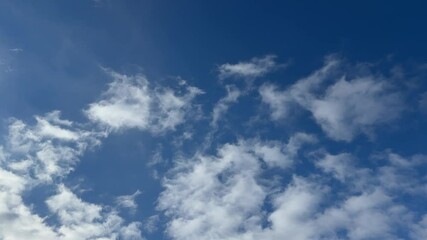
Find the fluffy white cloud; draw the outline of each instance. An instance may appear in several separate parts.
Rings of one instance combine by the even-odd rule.
[[[142,75],[127,76],[111,71],[106,71],[113,79],[107,91],[103,93],[101,100],[90,104],[88,108],[84,111],[91,121],[96,122],[112,130],[117,130],[131,128],[137,128],[154,132],[162,132],[173,129],[178,125],[184,122],[186,116],[192,108],[191,102],[195,96],[204,93],[199,89],[188,85],[185,90],[185,94],[181,94],[169,88],[151,88],[147,79]]]
[[[398,197],[404,192],[419,197],[423,193],[418,190],[426,184],[421,176],[415,174],[410,170],[427,165],[426,156],[418,155],[406,158],[389,152],[374,157],[372,161],[380,161],[371,169],[359,167],[357,158],[348,153],[334,155],[321,151],[309,155],[314,164],[321,172],[312,171],[305,177],[295,175],[289,180],[279,180],[269,174],[271,170],[278,171],[278,166],[284,168],[282,174],[286,177],[290,166],[307,168],[307,162],[298,165],[297,154],[303,143],[313,142],[314,138],[310,135],[298,134],[291,138],[287,145],[272,141],[266,142],[255,140],[241,140],[236,144],[226,144],[219,148],[216,156],[197,154],[194,158],[187,161],[181,160],[171,172],[171,177],[164,180],[163,184],[165,189],[159,199],[159,209],[164,211],[169,220],[166,232],[174,239],[294,239],[298,240],[345,239],[353,240],[372,239],[418,239],[425,234],[423,228],[425,221],[417,221],[415,217],[418,213]],[[387,175],[383,168],[392,168],[392,174],[404,176],[409,185],[402,180],[400,185],[382,180]],[[328,184],[330,180],[329,175],[339,181],[332,190]]]
[[[198,156],[194,165],[190,166],[188,170],[182,172],[173,178],[164,182],[165,191],[161,195],[159,202],[159,208],[165,211],[167,216],[172,218],[168,228],[168,234],[177,239],[226,239],[236,235],[239,228],[245,229],[255,227],[254,223],[258,223],[259,219],[256,215],[261,209],[263,200],[266,194],[262,186],[257,182],[256,177],[259,173],[260,164],[255,156],[236,145],[226,145],[218,151],[218,157]]]
[[[219,69],[219,77],[222,79],[231,77],[254,78],[261,77],[275,69],[277,67],[277,63],[275,61],[276,56],[272,55],[268,55],[261,58],[253,58],[249,61],[245,62],[241,62],[234,64],[227,63],[219,66],[218,71]]]
[[[298,153],[301,148],[306,144],[314,143],[318,140],[312,135],[302,133],[298,133],[289,138],[287,145],[277,141],[261,142],[257,142],[251,141],[248,143],[243,144],[243,146],[247,147],[247,151],[254,152],[256,156],[260,157],[264,161],[271,167],[276,167],[287,168],[292,166],[297,160]]]
[[[256,140],[242,141],[235,145],[227,144],[218,149],[218,156],[212,156],[198,155],[193,159],[179,163],[176,168],[177,173],[173,178],[167,179],[163,183],[165,190],[159,198],[159,209],[164,210],[167,216],[172,219],[168,227],[168,234],[176,239],[244,239],[240,232],[252,231],[260,228],[260,223],[263,217],[262,208],[266,197],[271,189],[258,179],[261,172],[263,163],[273,166],[289,167],[292,163],[300,145],[313,140],[313,136],[302,134],[292,137],[288,144],[281,144],[277,142],[261,142]]]
[[[308,77],[299,80],[284,91],[278,90],[278,87],[273,85],[265,85],[260,88],[260,93],[263,102],[269,105],[271,110],[271,119],[278,120],[286,119],[289,115],[293,107],[298,106],[310,111],[316,121],[330,138],[337,140],[350,141],[357,135],[361,133],[370,133],[372,128],[381,124],[388,123],[398,118],[403,110],[403,102],[399,93],[393,90],[392,85],[383,78],[370,75],[348,79],[339,72],[340,60],[332,57],[326,60],[325,66],[318,70]]]
[[[42,116],[36,116],[36,121],[34,125],[29,125],[19,120],[11,120],[5,145],[0,147],[0,239],[141,239],[140,222],[133,222],[128,224],[113,210],[107,210],[103,206],[86,202],[78,197],[69,189],[60,183],[74,168],[80,157],[88,148],[100,144],[100,140],[108,135],[112,131],[129,128],[137,128],[147,130],[156,133],[162,133],[173,128],[182,123],[193,108],[191,102],[194,97],[202,93],[199,89],[183,84],[184,89],[177,91],[163,87],[151,88],[145,77],[139,75],[130,77],[110,71],[109,73],[114,79],[100,101],[90,104],[85,112],[91,121],[106,127],[107,131],[103,128],[88,131],[84,129],[84,125],[77,124],[60,118],[60,111],[54,111]],[[31,208],[24,203],[22,196],[31,192],[36,185],[58,185],[58,194],[47,198],[46,203],[50,211],[57,217],[58,225],[54,226],[47,225],[43,218],[32,212]],[[138,190],[135,194],[128,196],[118,196],[117,203],[119,207],[128,208],[132,211],[136,208],[135,197],[140,194]]]
[[[78,160],[78,158],[87,148],[98,144],[99,142],[97,133],[86,131],[73,126],[71,122],[59,118],[59,112],[53,112],[43,116],[36,116],[36,125],[30,126],[19,120],[13,120],[9,126],[9,133],[6,145],[9,156],[8,161],[3,163],[6,168],[27,176],[27,177],[36,179],[41,182],[48,182],[57,177],[62,177],[71,171]]]
[[[427,237],[427,214],[422,217],[422,219],[417,224],[412,227],[411,235],[413,239],[426,239]]]
[[[72,240],[77,239],[143,239],[140,237],[141,233],[137,227],[138,223],[132,223],[127,226],[123,224],[124,220],[113,211],[105,211],[101,206],[90,203],[84,202],[73,193],[69,189],[62,185],[59,185],[57,194],[47,199],[46,203],[50,211],[58,216],[59,221],[61,225],[57,230],[62,239],[68,239]]]
[[[326,154],[323,158],[316,162],[316,166],[322,169],[326,173],[332,174],[336,178],[344,183],[349,177],[355,176],[356,172],[354,165],[355,158],[350,154],[346,153],[342,153],[337,155]]]

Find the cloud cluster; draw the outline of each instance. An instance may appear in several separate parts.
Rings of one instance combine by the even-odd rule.
[[[8,134],[4,146],[0,146],[0,239],[141,239],[141,222],[132,222],[128,223],[118,215],[118,211],[113,208],[87,202],[80,198],[61,182],[72,171],[78,162],[81,155],[88,149],[100,144],[102,139],[108,136],[111,132],[134,128],[159,133],[174,129],[192,114],[193,107],[191,103],[194,97],[202,93],[200,89],[183,84],[185,88],[178,91],[169,88],[161,87],[151,88],[147,79],[143,75],[128,76],[106,70],[113,79],[107,91],[103,93],[100,100],[91,104],[84,112],[90,120],[82,125],[68,120],[61,119],[59,111],[54,111],[42,116],[35,116],[36,123],[32,125],[16,119],[10,121]],[[57,220],[57,224],[52,225],[46,224],[45,219],[33,212],[31,208],[23,200],[23,195],[29,195],[37,186],[48,186],[57,188],[57,193],[44,199],[49,211]],[[132,213],[136,211],[137,205],[134,199],[141,193],[138,191],[131,195],[116,197],[117,208],[128,208]],[[88,126],[92,129],[87,130]]]
[[[260,223],[263,218],[262,209],[264,201],[270,191],[268,185],[261,182],[259,178],[262,171],[262,165],[266,164],[269,168],[280,167],[288,170],[294,163],[300,147],[304,144],[313,142],[314,137],[306,134],[300,133],[291,138],[288,144],[277,142],[265,142],[257,140],[242,140],[235,144],[226,144],[218,149],[217,156],[196,155],[192,160],[178,163],[173,177],[164,181],[164,190],[159,199],[159,209],[163,210],[171,219],[167,232],[175,239],[244,239],[240,231],[250,232],[260,228]]]
[[[427,179],[425,175],[427,155],[402,156],[390,150],[373,154],[363,159],[348,151],[328,152],[316,136],[308,133],[292,133],[287,142],[265,139],[263,135],[256,138],[239,137],[236,141],[219,143],[212,132],[221,131],[221,118],[242,95],[249,96],[250,91],[238,89],[235,85],[226,85],[227,95],[216,102],[205,128],[195,129],[208,134],[205,143],[194,142],[193,136],[184,129],[181,138],[193,142],[196,153],[185,160],[185,148],[180,150],[162,181],[163,190],[157,200],[159,213],[139,222],[126,221],[118,212],[125,210],[133,214],[137,212],[137,198],[141,192],[115,197],[115,207],[86,201],[62,182],[77,165],[81,156],[89,149],[100,144],[110,133],[119,133],[128,129],[138,129],[154,134],[164,134],[177,129],[199,113],[193,100],[204,91],[183,83],[179,89],[152,85],[144,75],[129,76],[106,70],[113,80],[97,101],[92,103],[83,111],[89,122],[79,123],[62,119],[58,110],[36,117],[32,125],[16,119],[10,120],[5,143],[0,148],[0,239],[142,239],[141,228],[149,233],[157,230],[166,219],[166,233],[170,238],[179,240],[228,239],[232,240],[279,239],[311,240],[334,239],[360,240],[365,239],[423,239],[427,237],[427,215],[411,199],[424,200],[427,195]],[[372,135],[374,127],[391,123],[402,115],[404,105],[401,95],[388,80],[380,75],[359,73],[335,57],[328,57],[323,67],[283,89],[273,84],[264,84],[258,88],[262,103],[268,105],[271,121],[284,121],[291,116],[295,108],[305,109],[330,139],[350,142],[360,134]],[[219,67],[220,78],[239,77],[251,80],[263,76],[277,67],[274,55],[235,64],[224,64]],[[47,186],[57,190],[44,199],[47,215],[39,216],[24,198],[41,186]],[[161,160],[162,152],[160,148],[151,165]]]
[[[349,79],[340,73],[340,68],[341,60],[334,57],[328,57],[324,66],[309,76],[299,80],[285,90],[279,90],[277,86],[270,84],[263,85],[259,90],[263,102],[269,105],[271,110],[271,118],[277,121],[284,120],[289,117],[294,107],[301,107],[309,111],[317,123],[328,136],[335,140],[350,141],[360,133],[371,134],[373,127],[383,124],[391,122],[399,117],[404,108],[402,97],[393,87],[390,83],[380,76],[369,74],[362,76]]]
[[[172,89],[163,87],[154,88],[150,87],[148,80],[142,75],[135,75],[129,76],[108,70],[106,72],[113,78],[113,82],[109,84],[109,88],[102,95],[100,100],[89,105],[85,112],[89,119],[94,122],[98,123],[112,131],[116,131],[124,129],[135,128],[146,130],[156,133],[161,133],[165,131],[175,129],[175,127],[184,122],[186,116],[193,110],[191,102],[196,96],[203,93],[200,89],[191,86],[187,86],[184,94],[180,94]]]
[[[13,239],[116,239],[120,236],[126,239],[141,239],[137,221],[126,225],[123,219],[114,212],[103,212],[103,206],[85,202],[60,183],[74,167],[85,150],[98,144],[102,134],[81,129],[78,125],[70,121],[61,119],[58,110],[42,116],[36,116],[36,124],[28,125],[19,120],[14,120],[10,123],[7,141],[1,152],[0,171],[0,184],[1,188],[0,195],[0,238]],[[35,186],[44,186],[49,185],[58,186],[58,193],[46,199],[46,203],[51,213],[57,215],[59,222],[59,227],[47,225],[43,218],[34,213],[23,201],[23,195],[31,192]]]
[[[357,158],[348,153],[335,155],[327,153],[315,154],[308,159],[318,171],[312,171],[307,177],[289,173],[289,162],[298,167],[307,167],[307,163],[298,165],[295,158],[289,158],[289,154],[284,154],[283,150],[294,148],[292,140],[287,144],[272,144],[254,140],[246,141],[241,140],[236,144],[225,144],[219,148],[216,156],[199,155],[187,162],[179,162],[173,171],[174,175],[164,181],[165,190],[159,198],[159,207],[171,219],[167,227],[167,233],[174,239],[349,239],[353,240],[370,239],[417,239],[424,234],[425,217],[399,199],[403,191],[409,194],[425,194],[418,191],[426,186],[425,179],[415,174],[416,168],[427,165],[426,157],[421,155],[405,158],[393,153],[384,153],[378,167],[370,169],[357,166]],[[290,176],[281,180],[269,175],[278,165],[284,167],[281,176]],[[334,188],[329,187],[331,181],[337,181]],[[289,152],[298,152],[299,146]],[[404,181],[396,181],[403,177],[409,184]],[[281,146],[282,151],[278,150],[277,146]],[[283,164],[276,164],[279,159]]]

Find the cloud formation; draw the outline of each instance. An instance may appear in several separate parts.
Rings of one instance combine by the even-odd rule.
[[[175,127],[184,122],[185,118],[192,109],[191,101],[198,95],[204,93],[199,89],[188,85],[184,90],[186,94],[180,94],[169,88],[160,87],[156,88],[152,88],[145,76],[139,75],[127,76],[113,71],[107,70],[106,72],[113,78],[113,82],[109,84],[109,88],[102,95],[100,100],[90,104],[88,108],[84,111],[90,120],[100,124],[110,130],[115,131],[132,128],[136,128],[157,133],[175,129]]]
[[[316,122],[329,137],[335,140],[347,141],[348,142],[361,133],[371,134],[374,127],[391,122],[400,116],[404,108],[404,104],[401,94],[393,88],[392,84],[384,79],[383,77],[370,74],[349,79],[343,74],[339,68],[341,60],[334,57],[327,58],[324,66],[309,76],[299,80],[290,86],[285,90],[279,90],[277,86],[270,84],[262,85],[259,91],[263,102],[270,106],[272,119],[278,121],[288,118],[293,108],[300,107],[309,111],[312,115]]]
[[[244,61],[233,64],[228,63],[220,65],[218,68],[219,74],[220,79],[231,78],[233,77],[238,78],[254,78],[261,77],[274,70],[278,66],[275,60],[276,56],[272,55],[267,55],[261,58],[253,58],[249,61]]]
[[[416,210],[411,210],[412,206],[404,204],[398,197],[402,191],[417,195],[421,191],[410,191],[405,183],[397,185],[392,181],[383,181],[384,177],[390,178],[390,172],[383,170],[391,168],[399,171],[391,171],[391,178],[404,174],[405,180],[414,181],[411,187],[418,188],[425,186],[425,182],[409,171],[401,173],[404,168],[425,165],[424,155],[405,158],[392,153],[385,154],[383,164],[373,169],[366,169],[357,166],[355,157],[347,153],[335,155],[325,153],[319,158],[309,158],[325,174],[314,171],[305,177],[282,172],[282,176],[290,176],[289,180],[278,180],[267,173],[276,167],[275,158],[286,162],[287,155],[276,154],[277,150],[269,144],[261,142],[242,141],[235,145],[226,144],[219,148],[216,156],[199,155],[187,162],[180,162],[173,171],[174,175],[164,181],[165,190],[159,198],[159,209],[163,210],[170,221],[167,227],[167,233],[174,239],[348,239],[352,240],[371,239],[418,239],[426,233],[421,229],[425,222],[424,217],[417,215]],[[342,184],[330,189],[328,174]],[[289,143],[282,148],[291,148]],[[403,233],[398,229],[407,229]],[[263,163],[267,164],[267,168],[263,167]],[[290,165],[285,165],[285,171]],[[422,221],[416,221],[420,216]]]
[[[118,214],[113,211],[105,212],[102,206],[86,202],[77,197],[70,189],[59,183],[73,170],[79,158],[87,149],[99,144],[100,137],[104,134],[84,130],[71,121],[60,119],[60,111],[55,111],[42,116],[37,116],[35,125],[29,125],[19,120],[12,120],[9,126],[9,132],[5,146],[1,148],[0,169],[0,184],[1,188],[0,195],[1,202],[0,207],[0,238],[11,239],[113,239],[120,237],[127,239],[142,239],[139,228],[139,223],[135,222],[127,224]],[[52,186],[57,186],[59,192],[45,200],[51,214],[56,215],[59,222],[58,227],[48,225],[43,218],[37,215],[23,200],[23,195],[31,193],[36,186]]]

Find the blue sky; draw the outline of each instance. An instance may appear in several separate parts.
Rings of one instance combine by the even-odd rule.
[[[0,239],[64,239],[69,240],[92,239],[274,239],[310,240],[333,239],[427,239],[427,150],[427,83],[427,34],[424,30],[426,2],[370,1],[281,1],[121,1],[102,0],[84,1],[5,1],[0,2]]]

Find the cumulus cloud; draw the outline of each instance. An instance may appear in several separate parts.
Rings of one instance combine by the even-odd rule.
[[[90,104],[85,113],[91,121],[98,123],[114,131],[131,128],[137,128],[143,130],[148,130],[154,132],[162,132],[175,129],[175,127],[184,122],[185,118],[192,109],[192,100],[198,95],[203,93],[200,89],[190,86],[186,86],[184,94],[180,94],[172,89],[160,87],[156,88],[151,87],[145,76],[141,75],[127,76],[108,70],[107,73],[113,78],[113,82],[109,84],[109,88],[102,94],[102,98],[98,101]]]
[[[267,55],[261,58],[253,58],[249,61],[243,62],[239,62],[235,64],[226,63],[218,67],[219,75],[221,79],[233,77],[248,78],[254,78],[261,77],[272,71],[279,66],[277,64],[275,61],[276,56],[272,55]]]
[[[398,92],[394,90],[392,84],[383,78],[372,75],[367,75],[360,77],[356,77],[348,79],[339,72],[340,60],[333,57],[329,57],[322,68],[316,71],[311,75],[305,78],[299,80],[285,90],[279,90],[277,86],[267,84],[262,86],[259,91],[263,102],[269,105],[271,110],[271,118],[274,120],[282,120],[287,118],[294,107],[301,107],[309,111],[325,133],[331,138],[335,140],[350,141],[356,136],[361,133],[370,134],[373,127],[383,124],[391,122],[399,117],[403,110],[404,106],[402,98]]]

